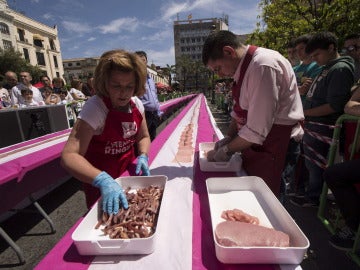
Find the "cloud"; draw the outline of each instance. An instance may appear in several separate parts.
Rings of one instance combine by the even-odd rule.
[[[148,50],[147,53],[149,61],[149,65],[150,64],[154,63],[156,66],[159,66],[163,67],[167,65],[174,65],[175,57],[174,46],[171,46],[169,49],[165,50],[158,50],[160,51],[152,50]]]
[[[46,13],[42,15],[43,18],[47,20],[54,18],[52,17],[54,16],[50,13]]]
[[[91,27],[85,23],[76,22],[68,21],[63,21],[62,24],[65,29],[70,32],[74,32],[80,34],[80,35],[91,32],[93,30],[92,27]]]
[[[141,40],[146,41],[162,41],[166,39],[171,38],[173,37],[173,33],[172,29],[167,28],[162,31],[160,30],[153,34],[147,36],[143,36],[142,35]]]
[[[134,17],[132,18],[120,18],[112,21],[108,24],[106,25],[102,25],[97,27],[103,34],[114,33],[119,33],[124,30],[131,32],[134,32],[137,28],[139,24],[139,22],[136,17],[135,19]]]
[[[163,20],[167,21],[167,20],[171,19],[176,15],[181,12],[185,12],[185,11],[189,10],[189,4],[187,3],[175,3],[173,2],[166,5],[165,5],[161,8],[162,16]]]
[[[88,41],[93,41],[97,39],[95,37],[91,37],[86,40]]]

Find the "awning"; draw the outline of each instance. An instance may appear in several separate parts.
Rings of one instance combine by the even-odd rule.
[[[41,40],[45,40],[44,39],[41,35],[37,34],[33,34],[33,39]]]

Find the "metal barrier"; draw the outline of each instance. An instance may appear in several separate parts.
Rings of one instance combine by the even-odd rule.
[[[343,114],[337,119],[333,135],[332,142],[330,145],[329,154],[327,163],[327,167],[331,166],[334,164],[337,152],[339,148],[339,144],[341,131],[345,122],[353,122],[357,123],[355,132],[351,148],[350,155],[348,160],[352,160],[356,152],[356,147],[358,143],[359,139],[360,131],[360,117],[346,114]],[[317,215],[318,217],[329,231],[334,235],[339,218],[336,219],[335,224],[331,224],[331,222],[327,219],[326,214],[327,197],[328,193],[328,185],[324,181],[322,192],[320,198],[320,203]],[[355,238],[354,246],[351,251],[348,252],[348,254],[360,267],[360,255],[356,254],[358,246],[360,245],[360,224]]]

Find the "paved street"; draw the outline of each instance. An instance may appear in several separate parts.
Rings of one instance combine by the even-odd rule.
[[[86,213],[86,208],[83,194],[81,190],[81,184],[73,178],[39,200],[39,202],[50,216],[54,222],[56,227],[56,233],[51,234],[49,226],[46,221],[42,219],[40,215],[32,213],[33,207],[26,208],[26,212],[17,213],[12,217],[1,223],[2,227],[21,248],[24,253],[26,261],[26,265],[19,265],[18,260],[13,250],[8,246],[4,240],[0,240],[0,269],[13,269],[11,270],[33,269],[37,264],[75,222],[80,217]],[[311,244],[308,254],[301,266],[304,270],[322,269],[320,270],[343,269],[351,270],[359,269],[347,256],[344,252],[339,251],[331,247],[327,241],[330,235],[316,216],[317,208],[297,208],[286,201],[285,206],[286,208],[309,239]],[[228,124],[228,117],[218,110],[209,104],[220,129],[224,132]]]

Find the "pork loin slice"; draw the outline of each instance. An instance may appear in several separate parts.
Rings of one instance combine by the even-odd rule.
[[[215,230],[216,239],[219,244],[223,246],[231,247],[235,246],[248,247],[260,246],[275,247],[288,247],[290,243],[289,242],[289,235],[279,231],[259,225],[252,224],[243,222],[233,221],[225,221],[218,224]]]

